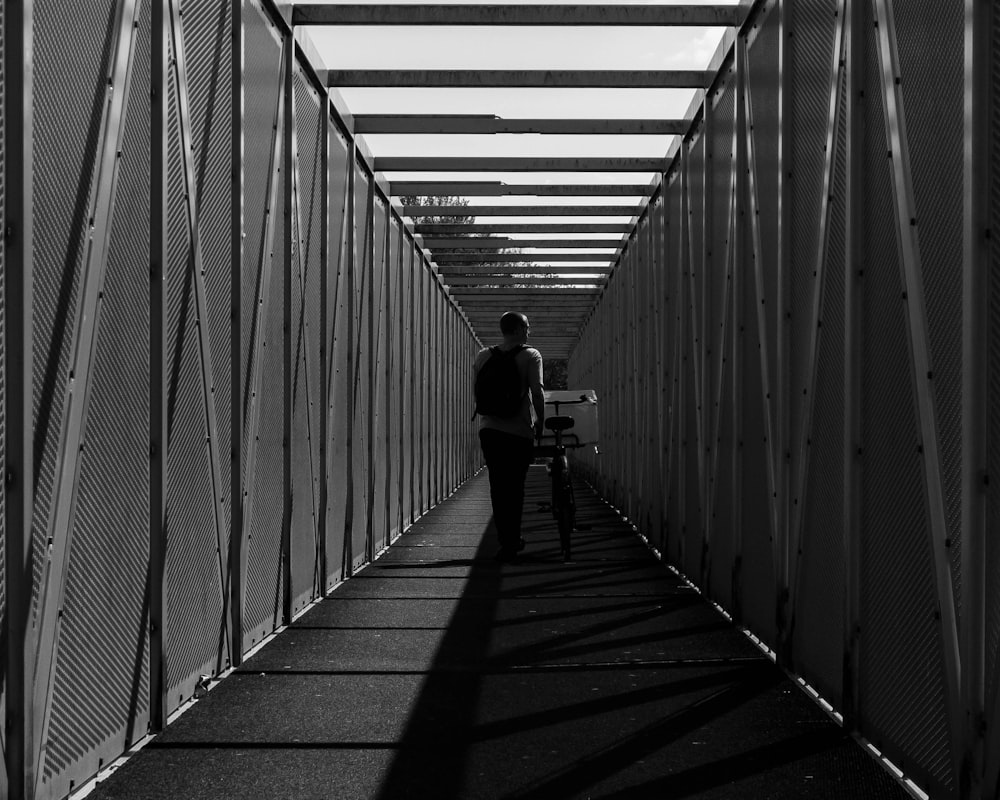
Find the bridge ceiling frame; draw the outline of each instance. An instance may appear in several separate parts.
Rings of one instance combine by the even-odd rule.
[[[390,193],[439,267],[438,273],[464,311],[476,310],[474,328],[483,342],[497,339],[497,323],[480,315],[480,293],[496,298],[499,286],[521,291],[503,295],[510,308],[533,308],[532,339],[547,358],[564,359],[570,355],[573,332],[580,332],[586,310],[561,302],[558,292],[539,293],[540,286],[604,286],[608,270],[564,269],[562,265],[588,262],[582,258],[542,252],[596,246],[612,251],[596,259],[602,264],[613,263],[672,161],[673,151],[656,158],[550,158],[478,156],[381,156],[373,143],[374,170],[383,175],[408,173],[407,180],[390,180]],[[450,26],[645,27],[712,26],[725,30],[709,69],[393,69],[319,69],[320,78],[332,89],[370,88],[421,89],[432,87],[528,89],[547,88],[695,89],[695,99],[684,118],[608,119],[506,119],[500,114],[426,114],[365,113],[349,116],[354,134],[419,134],[423,135],[518,134],[593,136],[682,136],[690,129],[698,109],[752,3],[745,0],[737,5],[642,5],[634,4],[564,5],[322,4],[295,5],[285,13],[294,28],[308,31],[316,26],[418,26]],[[649,175],[645,183],[587,184],[546,180],[544,184],[526,185],[504,178],[533,173],[578,174],[591,172]],[[526,202],[509,206],[472,204],[461,206],[435,203],[435,198],[522,196]],[[629,198],[620,205],[567,206],[544,203],[544,197],[580,198],[589,196]],[[473,237],[483,240],[475,250],[510,250],[513,257],[487,256],[476,262],[458,240]],[[441,180],[440,174],[499,173],[500,181]],[[505,223],[493,217],[553,217],[552,223]],[[546,337],[544,320],[551,315],[559,317],[560,338]],[[587,235],[601,232],[614,237],[598,243]],[[421,173],[436,173],[434,180],[414,180]],[[416,196],[427,200],[421,208],[407,201]],[[460,248],[464,270],[453,269]],[[561,216],[584,220],[579,222],[555,221]],[[609,219],[588,222],[589,217]]]

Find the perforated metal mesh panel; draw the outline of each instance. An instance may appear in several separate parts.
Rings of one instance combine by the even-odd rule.
[[[838,707],[842,690],[843,630],[846,573],[844,561],[843,530],[844,487],[843,446],[845,409],[844,402],[846,134],[846,113],[841,113],[836,136],[827,240],[823,263],[822,306],[817,324],[821,324],[812,417],[809,428],[807,485],[798,502],[804,509],[799,550],[795,636],[796,667],[832,703]],[[838,106],[845,111],[845,88],[842,80],[838,93]]]
[[[403,332],[401,358],[402,374],[401,393],[402,412],[401,431],[402,438],[401,481],[402,523],[404,530],[414,519],[413,499],[414,429],[414,409],[415,397],[413,359],[414,343],[414,305],[412,301],[413,266],[413,242],[407,234],[403,242],[401,271],[400,325]]]
[[[733,201],[733,178],[736,167],[734,133],[736,126],[735,76],[730,73],[712,108],[708,161],[711,212],[709,242],[707,246],[706,361],[708,395],[703,401],[708,425],[704,450],[709,460],[707,464],[709,497],[705,520],[711,529],[711,582],[713,597],[721,604],[731,607],[733,569],[738,552],[734,550],[733,529],[734,520],[732,474],[733,462],[731,364],[731,307],[728,301],[735,232],[731,225]]]
[[[760,259],[764,277],[764,293],[767,311],[766,344],[769,363],[776,366],[778,355],[778,321],[780,313],[777,301],[778,292],[779,220],[779,91],[779,47],[780,39],[779,14],[772,8],[759,23],[759,27],[748,48],[748,78],[746,83],[753,128],[750,135],[753,153],[752,168],[757,213],[755,218],[759,233]]]
[[[388,338],[389,347],[388,422],[388,442],[386,452],[389,466],[388,485],[388,537],[392,540],[402,532],[401,517],[401,487],[403,460],[402,415],[406,388],[403,383],[402,349],[407,337],[403,321],[404,305],[402,301],[402,281],[400,233],[400,223],[394,216],[390,221],[388,285],[389,300],[387,305],[389,325]]]
[[[330,271],[328,275],[330,320],[329,347],[329,406],[327,410],[329,429],[329,486],[327,516],[329,567],[328,583],[343,576],[343,560],[347,504],[347,441],[352,432],[347,428],[348,405],[352,400],[352,387],[348,381],[349,360],[353,355],[348,347],[348,322],[351,306],[348,294],[348,266],[346,216],[348,177],[348,151],[342,135],[334,131],[330,143]]]
[[[188,99],[192,121],[192,140],[198,191],[198,216],[209,318],[208,327],[212,353],[214,397],[219,444],[222,497],[226,523],[231,512],[229,451],[231,438],[230,388],[231,227],[232,223],[231,181],[231,132],[232,118],[230,80],[232,73],[231,45],[232,27],[230,0],[184,0],[182,8],[185,52],[188,78]]]
[[[84,449],[80,470],[77,513],[63,610],[47,756],[43,771],[50,791],[56,797],[68,792],[71,780],[80,783],[98,770],[98,759],[109,761],[146,732],[148,709],[148,651],[145,598],[148,557],[148,377],[149,363],[147,275],[133,267],[147,258],[149,245],[149,120],[144,87],[148,85],[149,43],[148,18],[144,18],[138,36],[116,197]]]
[[[321,159],[322,113],[319,93],[301,69],[296,68],[293,89],[295,95],[296,189],[295,221],[297,229],[293,238],[292,291],[293,422],[292,439],[292,528],[291,551],[293,613],[315,598],[319,587],[318,567],[319,563],[319,503],[321,472],[319,441],[320,425],[320,298],[322,187]]]
[[[679,177],[674,178],[667,200],[668,235],[669,239],[668,256],[671,301],[667,341],[668,350],[671,354],[671,390],[669,484],[668,488],[670,499],[667,512],[668,532],[665,552],[674,563],[683,564],[685,539],[683,535],[684,521],[681,513],[684,470],[683,448],[684,432],[681,427],[681,409],[684,401],[683,386],[687,371],[686,364],[682,359],[686,338],[683,332],[683,310],[686,304],[684,295],[683,228]]]
[[[987,495],[986,577],[986,675],[993,677],[987,681],[987,708],[994,707],[996,694],[1000,689],[1000,537],[988,533],[1000,530],[1000,482],[993,477],[1000,475],[1000,361],[1000,283],[994,270],[990,274],[989,292],[988,383],[990,402],[987,407],[988,419],[987,442],[988,474],[992,477]],[[1000,21],[994,14],[992,34],[991,86],[993,117],[991,121],[991,183],[989,187],[992,217],[990,221],[992,231],[1000,230],[1000,127],[997,123],[1000,105]],[[1000,263],[1000,245],[993,236],[990,249],[990,264]]]
[[[267,131],[265,135],[244,137],[245,229],[247,233],[242,298],[244,313],[243,334],[247,355],[244,364],[244,454],[255,448],[254,475],[244,475],[244,506],[250,508],[249,539],[243,543],[247,556],[244,622],[244,647],[249,647],[275,628],[280,618],[282,583],[280,564],[282,452],[281,427],[273,422],[282,418],[282,396],[278,387],[283,373],[281,343],[283,290],[282,286],[283,174],[271,172],[280,168],[282,152],[272,164],[280,87],[281,40],[274,26],[253,2],[246,7],[245,50],[245,117],[248,130]],[[261,385],[271,389],[255,396],[252,389],[258,370],[262,372]],[[267,208],[272,180],[277,181],[274,189],[275,207]],[[266,235],[269,218],[274,223],[269,241]],[[260,422],[251,430],[252,419]]]
[[[259,405],[259,425],[255,431],[248,431],[248,435],[255,438],[256,456],[256,470],[244,490],[253,495],[249,542],[245,544],[248,552],[245,630],[256,633],[256,638],[271,632],[281,621],[281,601],[284,585],[281,567],[282,552],[283,474],[282,426],[275,423],[283,417],[283,397],[278,377],[284,374],[282,347],[283,309],[284,298],[283,272],[290,267],[285,261],[281,243],[285,234],[285,218],[283,191],[279,182],[276,202],[271,212],[274,217],[274,249],[271,254],[270,285],[262,329],[263,339],[260,351],[260,362],[252,367],[263,371],[262,395],[256,398]]]
[[[371,479],[366,491],[370,504],[372,518],[370,524],[373,543],[373,553],[377,553],[388,544],[386,509],[388,466],[385,449],[388,432],[388,390],[385,372],[385,366],[388,359],[387,338],[387,314],[388,284],[385,268],[385,260],[388,256],[386,245],[387,208],[383,201],[379,198],[374,205],[374,261],[372,267],[372,296],[373,330],[371,375],[372,396],[370,413],[374,415],[370,427],[372,432],[370,461]]]
[[[743,448],[742,457],[742,576],[743,592],[741,600],[744,621],[767,642],[775,641],[775,599],[776,591],[772,536],[772,527],[767,476],[769,445],[766,440],[765,407],[765,391],[757,316],[766,306],[761,304],[751,270],[746,270],[741,296],[743,322],[742,349],[743,386],[742,401]]]
[[[352,545],[353,566],[357,567],[366,561],[368,513],[368,471],[370,467],[368,415],[373,412],[370,403],[368,373],[372,356],[369,336],[370,300],[372,293],[372,258],[369,243],[371,223],[368,217],[368,205],[369,179],[360,166],[355,164],[355,185],[357,258],[353,304],[355,323],[354,382],[352,393],[354,408],[353,447],[353,461],[350,467],[353,471],[354,502],[353,506]]]
[[[5,171],[7,146],[5,141],[6,121],[6,83],[4,73],[5,53],[4,26],[5,18],[4,7],[0,3],[0,225],[6,227],[6,176]],[[6,331],[6,250],[0,247],[0,397],[6,397],[7,384]],[[6,492],[1,492],[0,497],[0,538],[0,619],[6,618],[7,610],[6,562],[7,543],[6,538]],[[6,435],[7,426],[6,411],[6,402],[0,408],[0,463],[7,464]],[[0,709],[5,708],[6,680],[0,688]],[[0,786],[5,781],[0,778]]]
[[[147,228],[148,121],[144,122],[141,87],[128,113],[118,189],[119,211],[110,241],[103,308],[95,362],[90,373],[91,405],[78,476],[79,498],[57,654],[50,746],[43,768],[44,793],[65,793],[70,780],[89,776],[100,753],[119,752],[128,720],[144,727],[144,696],[129,706],[129,691],[143,691],[144,623],[141,613],[145,571],[144,534],[148,433],[145,416],[147,346],[129,328],[145,318],[145,275],[129,268],[148,253]],[[36,59],[34,87],[34,136],[34,318],[36,341],[34,376],[37,493],[34,518],[36,556],[52,506],[52,479],[55,471],[69,353],[76,333],[76,302],[81,256],[88,237],[87,208],[92,199],[94,162],[104,142],[98,134],[116,26],[109,3],[83,10],[63,3],[35,9],[34,47]],[[142,26],[134,81],[147,85],[148,26]],[[72,69],[91,90],[68,98],[64,91],[65,68]],[[78,24],[79,37],[67,44],[64,33],[67,18]],[[107,616],[123,604],[118,628],[106,629]],[[115,384],[119,381],[130,388],[121,394]],[[101,580],[109,574],[121,577],[118,581]],[[42,559],[35,558],[36,577]]]
[[[167,610],[166,645],[171,656],[167,664],[168,702],[171,710],[189,697],[199,674],[215,672],[219,667],[219,626],[223,612],[221,563],[217,551],[217,535],[208,440],[208,423],[204,399],[204,382],[207,372],[199,347],[199,327],[188,204],[184,178],[187,165],[181,142],[181,105],[172,72],[168,75],[169,97],[168,178],[167,353],[167,426],[168,430],[166,535],[169,542],[166,560]],[[183,122],[191,133],[196,129],[193,114]],[[189,200],[197,204],[197,195]]]
[[[869,137],[865,149],[865,251],[863,360],[863,466],[860,679],[862,731],[904,768],[940,786],[951,785],[950,756],[944,706],[942,654],[936,610],[923,471],[921,461],[902,286],[883,112],[879,99],[878,73],[873,70],[868,76],[865,126]],[[878,65],[876,42],[868,37],[868,65]]]
[[[256,2],[249,2],[247,6],[244,19],[245,60],[244,69],[244,125],[246,131],[256,131],[257,135],[243,135],[244,211],[244,256],[241,305],[241,340],[243,351],[244,399],[243,419],[247,418],[247,411],[252,399],[249,392],[250,360],[254,345],[252,336],[255,316],[259,303],[259,274],[264,258],[264,239],[269,180],[279,93],[280,38],[273,24],[261,12]]]
[[[34,9],[34,37],[33,224],[33,312],[34,346],[33,387],[35,500],[33,517],[34,583],[37,589],[42,561],[42,550],[57,466],[56,460],[73,328],[65,322],[75,319],[81,255],[86,238],[86,217],[100,122],[100,109],[105,96],[106,76],[102,75],[102,60],[113,25],[112,2],[104,0],[84,9],[70,2],[43,3]],[[85,89],[71,93],[64,92],[67,71],[87,81]],[[65,37],[66,19],[74,20],[74,37]]]
[[[818,238],[823,210],[823,185],[829,115],[831,77],[834,66],[835,31],[840,18],[836,15],[837,0],[821,0],[800,5],[795,8],[791,67],[795,89],[790,132],[791,176],[789,183],[790,216],[790,254],[786,262],[788,270],[788,310],[791,314],[790,326],[788,378],[791,393],[788,407],[789,424],[793,442],[802,429],[805,409],[803,392],[809,381],[807,372],[817,257]],[[790,466],[793,475],[799,470],[798,453],[793,450]]]
[[[961,608],[961,316],[963,121],[963,60],[964,6],[960,3],[936,3],[931,0],[894,3],[899,65],[917,223],[928,320],[934,395],[948,532],[951,542],[952,570],[956,607]]]

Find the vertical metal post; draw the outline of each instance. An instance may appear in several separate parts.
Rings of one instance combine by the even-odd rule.
[[[698,441],[699,462],[701,559],[700,570],[701,584],[711,595],[712,559],[713,510],[711,506],[713,494],[712,456],[717,449],[712,422],[713,398],[711,390],[711,347],[712,271],[715,258],[712,245],[714,215],[713,146],[715,115],[711,94],[706,90],[702,95],[703,128],[701,135],[704,153],[701,166],[702,191],[700,213],[702,223],[700,248],[701,290],[698,300],[700,317],[698,331],[699,342],[697,359],[701,366],[700,382],[700,399],[697,410],[701,435]],[[692,283],[697,293],[698,280]]]
[[[791,248],[791,213],[794,197],[791,144],[792,140],[792,113],[794,78],[794,0],[777,0],[779,50],[778,121],[778,219],[777,296],[771,310],[777,317],[775,329],[778,337],[773,388],[764,389],[776,398],[773,437],[769,437],[768,446],[774,466],[774,499],[776,528],[773,533],[777,557],[776,637],[779,642],[785,640],[788,621],[787,604],[790,591],[789,573],[790,569],[788,546],[790,462],[790,386],[791,296],[790,292]],[[768,327],[760,327],[762,335],[760,346],[766,352],[768,345],[766,334]],[[783,660],[787,653],[780,653]]]
[[[354,469],[353,454],[354,449],[355,377],[356,298],[355,277],[357,263],[356,204],[357,142],[352,136],[349,140],[347,167],[347,187],[345,211],[345,224],[347,232],[346,255],[347,285],[345,305],[347,315],[345,383],[347,387],[347,401],[344,415],[346,479],[343,548],[341,574],[344,580],[353,574]]]
[[[688,407],[687,398],[689,372],[694,366],[687,363],[693,358],[693,337],[688,347],[690,307],[689,294],[685,285],[689,280],[688,274],[691,268],[689,241],[690,220],[688,210],[689,190],[687,141],[682,141],[679,156],[679,173],[678,182],[680,224],[677,253],[678,259],[677,299],[678,315],[677,338],[678,356],[676,360],[677,374],[676,407],[678,448],[677,449],[678,469],[677,496],[676,500],[679,529],[676,533],[679,544],[677,556],[682,570],[686,570],[687,530],[688,435],[687,426]]]
[[[394,474],[394,467],[398,468],[398,451],[394,447],[394,436],[398,435],[396,428],[397,422],[393,415],[394,382],[395,356],[396,349],[393,307],[393,301],[397,296],[393,282],[392,257],[394,250],[392,245],[393,215],[391,204],[387,202],[384,255],[383,290],[385,294],[385,328],[386,358],[384,375],[386,400],[385,437],[385,455],[386,465],[385,488],[385,507],[386,545],[390,544],[396,515],[392,503],[392,489]],[[394,254],[399,255],[398,247]]]
[[[424,328],[424,285],[422,279],[423,254],[414,243],[411,276],[411,307],[413,311],[413,317],[411,342],[412,346],[413,396],[412,424],[413,450],[413,485],[412,489],[414,520],[425,511],[424,501],[424,467],[423,463],[424,445],[424,433],[426,422],[426,408],[424,402],[424,376],[426,340]]]
[[[443,348],[443,313],[442,290],[436,278],[431,283],[433,303],[432,340],[434,344],[434,355],[432,389],[434,401],[434,434],[433,451],[435,460],[433,498],[435,505],[441,501],[443,492],[444,458],[442,443],[442,420],[444,408],[444,382],[442,378],[444,361]]]
[[[743,523],[743,483],[744,450],[743,441],[744,407],[743,351],[745,335],[745,312],[743,272],[746,264],[747,240],[746,232],[749,191],[747,137],[750,133],[747,106],[749,87],[749,60],[746,35],[739,34],[734,43],[737,112],[735,130],[735,191],[733,216],[735,221],[731,286],[731,323],[732,461],[731,465],[733,561],[731,582],[734,617],[738,620],[742,618],[743,599],[742,595]]]
[[[366,224],[365,255],[362,262],[368,273],[367,336],[367,388],[366,465],[367,469],[365,561],[370,564],[374,559],[374,530],[375,462],[376,458],[375,437],[375,421],[377,410],[377,391],[376,368],[378,353],[375,324],[376,310],[375,274],[377,268],[375,262],[375,207],[376,185],[375,175],[371,174],[369,182],[366,203]]]
[[[149,299],[150,415],[149,572],[149,672],[150,730],[158,733],[166,725],[166,590],[165,586],[167,477],[167,413],[166,404],[168,243],[167,196],[168,122],[168,32],[167,0],[154,0],[151,4],[152,23],[151,36],[150,203],[150,295]]]
[[[320,167],[321,172],[320,207],[320,325],[319,348],[320,373],[319,424],[319,466],[320,470],[318,520],[319,550],[318,554],[320,583],[318,587],[319,597],[326,597],[329,569],[327,513],[330,473],[328,465],[328,451],[330,390],[329,379],[330,370],[327,333],[331,313],[329,293],[330,251],[330,139],[331,133],[329,99],[325,89],[320,94]]]
[[[231,0],[232,41],[231,46],[231,136],[230,303],[230,481],[229,582],[230,624],[232,632],[231,658],[234,668],[242,664],[244,632],[243,605],[246,570],[246,556],[243,535],[242,470],[244,453],[243,444],[244,423],[243,406],[244,395],[243,382],[242,323],[244,192],[244,0]]]
[[[4,479],[5,582],[7,623],[7,636],[4,668],[6,680],[4,729],[7,788],[11,800],[27,800],[34,795],[31,669],[34,650],[28,632],[33,577],[31,528],[33,497],[32,402],[33,282],[32,259],[33,210],[33,0],[5,3],[3,26],[4,111],[3,304],[5,386],[4,391],[5,450]]]
[[[847,0],[845,27],[847,122],[846,130],[845,311],[844,360],[845,364],[844,473],[843,547],[845,562],[844,655],[842,677],[842,700],[845,729],[858,731],[860,715],[859,672],[862,628],[860,616],[862,515],[861,511],[863,454],[862,401],[863,287],[864,267],[863,244],[864,228],[863,205],[864,131],[864,78],[865,66],[863,37],[866,0]]]
[[[417,447],[416,425],[417,425],[416,352],[418,333],[416,325],[416,312],[417,306],[415,284],[415,244],[411,236],[406,236],[407,257],[404,262],[404,268],[407,272],[408,279],[406,283],[406,317],[408,334],[404,339],[404,346],[408,352],[406,359],[408,366],[408,381],[404,387],[404,397],[408,410],[408,440],[405,445],[407,449],[407,472],[405,479],[409,487],[407,493],[408,502],[405,511],[405,519],[411,524],[417,516],[416,470],[415,465]]]
[[[282,296],[283,306],[282,339],[282,390],[283,394],[282,417],[282,526],[281,534],[282,618],[285,624],[291,623],[292,613],[291,526],[292,518],[292,407],[294,369],[292,349],[292,264],[294,256],[295,220],[293,191],[294,127],[294,79],[295,51],[293,30],[288,30],[285,34],[283,54],[284,62],[283,78],[284,112],[282,123],[284,128],[282,157],[283,189]]]
[[[994,212],[990,190],[991,168],[996,159],[991,147],[991,121],[997,110],[992,108],[990,78],[995,56],[990,49],[995,3],[985,0],[966,0],[965,32],[963,262],[962,511],[962,545],[961,688],[965,717],[960,794],[972,800],[996,795],[1000,758],[995,753],[997,737],[992,731],[1000,713],[1000,697],[995,702],[992,717],[985,716],[987,546],[989,445],[997,433],[989,428],[989,370],[990,314],[991,272],[991,224]],[[984,748],[984,733],[989,731],[991,748]],[[985,753],[992,754],[984,764]]]

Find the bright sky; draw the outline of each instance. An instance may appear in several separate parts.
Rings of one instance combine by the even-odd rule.
[[[707,70],[723,36],[723,28],[601,27],[562,27],[333,26],[308,28],[308,35],[329,69],[420,69]],[[685,117],[695,99],[695,89],[345,88],[338,90],[352,114],[495,114],[503,118],[668,119]],[[672,150],[676,136],[624,136],[511,134],[491,135],[368,135],[362,137],[374,156],[391,156],[664,157]],[[653,173],[425,173],[385,173],[387,180],[500,180],[512,184],[650,184]],[[514,197],[468,198],[474,204],[505,205],[631,205],[620,217],[558,217],[543,221],[625,222],[636,211],[639,197]],[[629,0],[634,5],[738,5],[741,0]],[[486,5],[478,0],[435,0],[439,4]],[[535,5],[539,0],[506,0],[508,5]],[[548,0],[546,5],[577,5],[569,0]],[[403,0],[377,0],[370,5],[402,4]],[[590,235],[586,238],[620,239],[620,234]],[[536,217],[507,217],[503,220],[541,221]],[[477,216],[477,222],[488,223],[498,218]],[[349,0],[332,0],[335,5]]]

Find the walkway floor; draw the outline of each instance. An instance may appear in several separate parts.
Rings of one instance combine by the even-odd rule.
[[[909,797],[886,772],[711,607],[659,563],[608,506],[582,490],[581,519],[591,529],[575,533],[574,562],[562,564],[551,516],[536,510],[548,492],[543,468],[531,469],[524,531],[528,546],[519,565],[497,565],[486,475],[482,473],[417,522],[387,553],[310,610],[95,789],[89,798],[290,798],[471,798],[754,798],[893,799]]]

